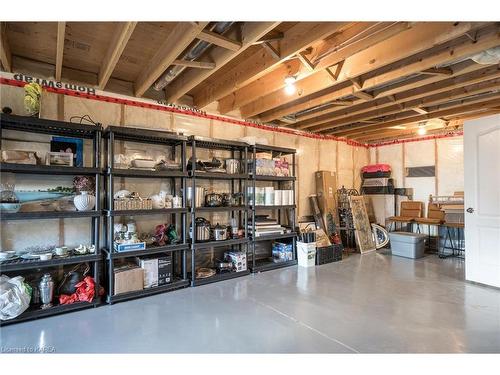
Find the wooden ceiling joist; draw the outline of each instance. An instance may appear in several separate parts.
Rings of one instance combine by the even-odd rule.
[[[424,70],[420,73],[424,74],[433,75],[442,75],[447,76],[452,75],[453,71],[449,68],[432,68]]]
[[[421,114],[427,114],[428,112],[425,108],[417,107],[412,107],[414,108],[410,108],[415,112]]]
[[[285,33],[274,30],[273,30],[264,37],[255,42],[254,45],[263,44],[261,43],[270,42],[274,42],[282,40],[284,38],[284,34]]]
[[[362,90],[363,86],[363,83],[360,77],[356,77],[354,78],[350,78],[349,80],[357,90]]]
[[[398,91],[396,91],[390,86],[385,89],[386,91],[380,90],[375,100],[368,102],[361,100],[354,102],[352,106],[348,110],[340,109],[332,106],[303,116],[298,116],[297,129],[307,129],[333,121],[347,118],[369,112],[375,108],[380,109],[391,106],[394,104],[401,104],[413,100],[465,86],[500,77],[500,66],[485,67],[471,62],[462,62],[453,65],[454,76],[450,78],[446,78],[439,76],[433,76],[405,85],[398,85]],[[392,94],[386,96],[385,92],[391,92]],[[420,104],[425,105],[422,101]]]
[[[197,61],[185,60],[174,60],[172,64],[173,65],[183,66],[192,68],[207,69],[214,69],[216,65],[212,62]]]
[[[425,23],[423,29],[418,25],[358,54],[352,56],[345,61],[339,82],[348,78],[346,74],[360,75],[367,69],[366,65],[371,61],[372,70],[387,65],[399,56],[406,57],[416,54],[427,44],[428,49],[433,47],[437,41],[445,40],[443,34],[449,37],[458,36],[469,28],[474,28],[475,24],[466,23],[460,28],[454,29],[462,24],[438,24],[430,26]],[[311,86],[313,78],[318,72],[296,84],[297,88],[305,94],[301,96],[296,95],[288,96],[282,93],[268,95],[242,108],[241,112],[243,117],[249,117],[264,112],[259,118],[263,122],[270,121],[276,118],[296,113],[309,108],[325,104],[353,93],[353,87],[337,86],[331,87],[327,84]],[[440,52],[418,60],[413,63],[365,79],[363,83],[363,90],[375,88],[380,85],[389,83],[399,78],[409,76],[443,63],[448,63],[495,46],[500,44],[499,26],[495,25],[482,34],[474,44],[468,38],[460,44],[444,49]],[[433,27],[442,29],[437,37],[437,29],[426,35]],[[425,37],[417,41],[419,36]],[[391,53],[384,53],[384,51],[391,51]],[[415,41],[415,46],[410,42]],[[324,94],[325,89],[330,89]]]
[[[103,90],[112,74],[137,24],[137,22],[124,22],[118,24],[112,37],[108,51],[102,62],[98,76],[98,85],[99,89]]]
[[[56,50],[56,54],[55,77],[56,81],[60,81],[62,76],[62,68],[63,60],[64,46],[65,36],[66,22],[57,22],[57,31]]]
[[[248,101],[248,97],[252,97],[269,93],[269,89],[271,85],[278,85],[285,86],[285,77],[290,76],[296,76],[300,70],[302,65],[298,59],[294,59],[280,65],[272,74],[272,81],[264,77],[255,81],[254,81],[240,90],[238,90],[218,101],[218,110],[221,114],[225,114],[247,103]]]
[[[236,41],[219,34],[213,32],[208,30],[204,30],[199,34],[197,38],[207,42],[221,47],[233,51],[238,51],[242,46],[241,42]]]
[[[298,53],[297,56],[305,68],[311,72],[314,71],[315,67],[315,66],[312,62],[304,52],[300,52],[302,53]]]
[[[324,60],[315,61],[324,50],[330,50],[335,47],[345,45],[345,47],[335,51],[336,60],[329,59],[330,65],[321,67],[322,72],[318,74],[320,80],[327,79],[333,84],[337,80],[343,65],[343,57],[347,56],[350,51],[356,52],[376,43],[382,38],[386,38],[402,31],[401,25],[397,24],[376,34],[350,44],[345,44],[354,38],[360,33],[365,33],[373,30],[375,26],[381,23],[373,23],[359,22],[344,28],[340,28],[322,42],[307,56],[309,61],[314,65],[315,70],[310,70],[302,65],[297,65],[297,69],[294,74],[299,81],[313,74],[319,68],[315,65],[320,63]],[[282,63],[281,66],[259,78],[260,84],[265,90],[257,94],[249,84],[243,84],[236,90],[219,100],[219,111],[223,114],[230,112],[252,102],[258,98],[280,90],[284,87],[284,80],[276,80],[276,76],[282,74],[278,72],[282,69]],[[239,99],[233,101],[233,96]],[[282,56],[286,59],[290,56]]]
[[[403,108],[402,110],[397,104],[380,109],[373,109],[372,111],[352,116],[339,120],[332,121],[326,124],[310,129],[314,131],[325,131],[330,130],[335,131],[340,128],[360,121],[395,115],[403,117],[407,114],[412,114],[411,110],[420,114],[425,114],[429,113],[428,106],[438,105],[477,95],[487,93],[496,90],[500,87],[500,77],[493,80],[455,89],[421,98],[407,101],[406,103],[399,103]],[[425,105],[425,109],[421,107]]]
[[[373,95],[370,94],[363,91],[357,91],[352,93],[354,94],[353,95],[358,98],[367,101],[371,100],[374,98]]]
[[[211,70],[193,70],[185,71],[170,84],[166,89],[166,98],[167,102],[173,103],[213,74],[214,73],[265,35],[279,24],[279,22],[245,22],[241,28],[241,48],[237,51],[233,51],[225,49],[214,49],[211,53],[212,60],[217,66]]]
[[[344,137],[353,137],[372,132],[377,132],[384,129],[400,125],[408,124],[419,121],[425,121],[446,116],[455,115],[474,111],[485,108],[490,108],[498,106],[498,101],[500,98],[500,93],[495,93],[470,100],[466,100],[449,105],[444,108],[437,105],[435,108],[429,108],[429,113],[422,115],[409,115],[403,114],[392,117],[394,118],[371,125],[353,125],[350,129],[339,131],[326,131],[326,133]]]
[[[6,28],[7,26],[5,22],[0,22],[0,61],[2,66],[4,70],[8,72],[12,72],[12,56],[7,36]]]
[[[330,38],[330,42],[333,46],[329,53],[318,57],[318,60],[313,61],[316,65],[317,70],[326,68],[335,65],[349,57],[396,35],[411,28],[412,24],[408,22],[398,22],[394,23],[386,22],[375,23],[361,22],[335,37]],[[359,33],[365,36],[362,38],[358,38]]]
[[[266,49],[271,55],[275,60],[280,61],[282,60],[279,50],[273,46],[270,42],[264,42],[263,44],[262,42],[262,47]]]
[[[158,49],[156,53],[139,75],[135,82],[135,95],[139,97],[143,95],[145,91],[151,87],[151,86],[179,56],[199,34],[209,22],[194,22],[192,23],[178,23],[174,28],[165,41]]]
[[[226,72],[224,76],[213,82],[208,83],[195,92],[194,97],[194,103],[198,108],[202,108],[215,101],[220,99],[266,75],[274,70],[284,61],[305,49],[318,40],[325,38],[346,26],[347,23],[321,22],[302,22],[283,33],[283,38],[279,39],[281,60],[276,60],[275,56],[265,48]],[[269,32],[274,36],[274,30]],[[266,41],[265,42],[272,43],[272,40]]]

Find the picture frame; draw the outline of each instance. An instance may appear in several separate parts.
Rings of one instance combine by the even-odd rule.
[[[64,137],[54,136],[50,143],[50,152],[63,152],[67,153],[72,152],[73,154],[73,166],[78,167],[83,167],[83,139],[77,138]]]
[[[73,167],[74,165],[73,153],[59,152],[47,152],[46,159],[46,165],[51,166],[56,166]]]

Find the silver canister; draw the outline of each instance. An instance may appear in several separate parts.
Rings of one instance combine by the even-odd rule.
[[[205,199],[205,188],[201,187],[196,187],[196,191],[195,189],[196,195],[195,197],[196,201],[196,207],[202,207],[204,203]],[[190,207],[192,206],[193,194],[193,188],[191,187],[187,187],[187,195],[186,193],[187,199],[187,206]]]
[[[50,274],[44,274],[40,281],[39,286],[39,290],[41,302],[42,303],[41,308],[44,309],[52,307],[52,301],[54,293],[54,282]]]

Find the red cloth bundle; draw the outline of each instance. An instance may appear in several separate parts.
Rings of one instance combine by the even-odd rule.
[[[95,293],[95,283],[92,277],[86,276],[82,281],[75,285],[76,289],[75,293],[68,295],[63,295],[65,294],[59,296],[59,304],[70,304],[76,302],[83,301],[90,302],[93,300]]]

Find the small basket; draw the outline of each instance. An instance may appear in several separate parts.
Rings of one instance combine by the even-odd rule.
[[[317,248],[316,251],[316,265],[320,265],[335,262],[342,260],[343,245],[339,244],[335,244],[329,246]]]

